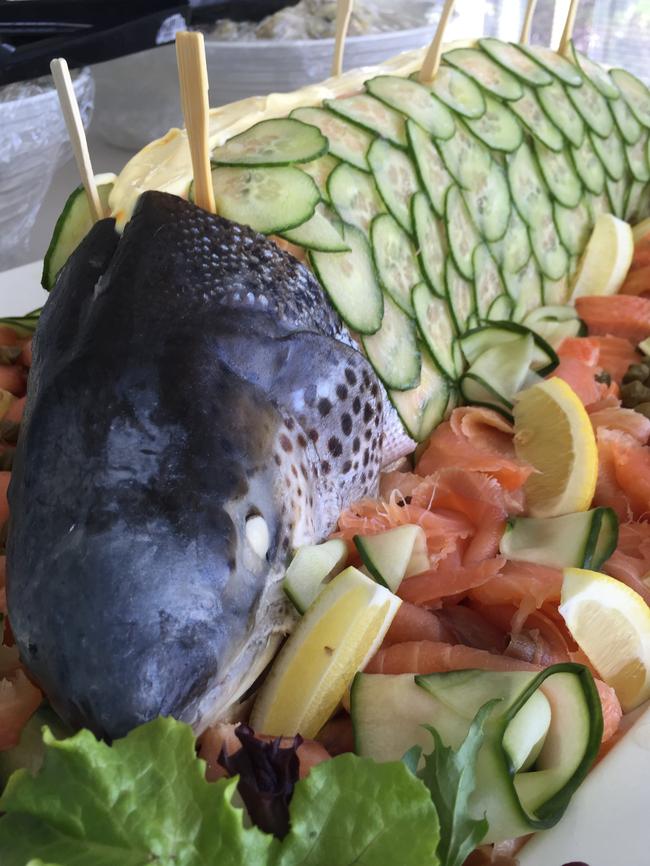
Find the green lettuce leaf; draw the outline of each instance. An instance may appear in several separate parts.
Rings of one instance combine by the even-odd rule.
[[[276,840],[254,828],[244,829],[242,811],[231,804],[237,780],[223,780],[209,785],[204,778],[205,764],[196,758],[194,737],[190,728],[170,719],[158,719],[135,730],[109,747],[85,730],[66,740],[55,740],[45,728],[46,753],[43,768],[35,779],[23,770],[12,776],[0,801],[0,809],[7,813],[0,821],[0,849],[3,853],[2,866],[24,866],[32,858],[73,866],[190,866],[217,863],[221,866],[236,866],[248,862],[265,866],[277,845]]]
[[[2,866],[127,866],[353,866],[423,866],[435,866],[439,832],[435,808],[426,787],[400,763],[380,764],[348,754],[316,766],[306,779],[296,784],[290,806],[291,830],[282,842],[258,829],[244,826],[244,812],[232,804],[237,779],[206,783],[204,762],[197,758],[191,728],[170,719],[159,719],[137,729],[109,747],[86,730],[66,740],[55,740],[45,728],[46,753],[43,767],[35,778],[26,771],[14,773],[0,801],[0,847]]]
[[[282,845],[277,866],[347,866],[353,864],[360,866],[437,866],[436,851],[439,839],[438,819],[428,790],[400,763],[379,764],[369,759],[347,754],[316,766],[305,779],[296,785],[290,807],[291,828]]]
[[[470,815],[469,800],[476,786],[476,766],[478,754],[484,739],[484,727],[488,717],[497,701],[490,701],[479,710],[471,724],[465,740],[457,750],[445,746],[434,727],[426,726],[434,738],[434,750],[424,758],[424,767],[417,773],[428,789],[438,814],[440,823],[440,842],[438,853],[441,866],[461,866],[465,859],[480,843],[490,828],[485,818],[477,820]],[[407,765],[412,766],[413,755],[410,751],[405,757]]]

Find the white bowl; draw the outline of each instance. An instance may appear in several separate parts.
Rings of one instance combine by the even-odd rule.
[[[30,232],[55,171],[71,155],[68,136],[55,89],[53,87],[35,95],[0,103],[0,229],[0,272],[26,260]],[[90,70],[85,67],[74,79],[73,83],[84,125],[88,125],[92,112],[94,88]]]
[[[174,45],[168,45],[98,65],[93,68],[96,85],[96,105],[93,129],[111,144],[131,150],[138,149],[167,132],[172,127],[182,125]],[[216,41],[208,37],[205,42],[210,88],[210,104],[215,107],[251,96],[290,91],[330,76],[334,39],[281,41],[261,40],[246,42]],[[423,46],[431,40],[433,28],[429,26],[365,36],[348,37],[343,65],[345,69],[373,65],[406,50]]]

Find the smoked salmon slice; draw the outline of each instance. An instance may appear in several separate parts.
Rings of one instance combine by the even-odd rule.
[[[445,598],[462,596],[496,577],[506,561],[501,556],[464,566],[444,560],[435,568],[404,580],[398,590],[398,596],[414,605],[433,606],[441,603]]]
[[[629,340],[621,337],[607,335],[605,336],[596,336],[589,338],[593,343],[597,344],[599,351],[598,363],[611,377],[613,381],[620,385],[625,374],[630,365],[638,363],[642,360],[641,355]]]
[[[451,645],[439,642],[423,641],[413,641],[392,646],[378,651],[365,669],[367,673],[390,674],[401,674],[406,673],[421,674],[470,669],[497,671],[529,671],[534,672],[542,670],[542,666],[503,655],[499,655],[461,645]],[[622,714],[620,704],[613,690],[600,680],[596,680],[604,717],[603,742],[612,736],[618,727]]]
[[[612,406],[589,412],[590,419],[596,433],[601,429],[623,432],[629,435],[640,444],[645,445],[650,438],[650,419],[636,411],[618,406]]]
[[[382,646],[388,646],[410,640],[422,640],[454,642],[455,633],[452,628],[448,625],[434,612],[403,600],[385,636]]]
[[[650,606],[650,523],[644,522],[631,522],[620,525],[617,549],[603,567],[603,571],[623,582],[644,598]]]
[[[626,295],[612,295],[610,296],[584,296],[576,299],[576,308],[580,317],[586,324],[590,334],[599,335],[610,335],[626,338],[636,345],[650,335],[650,299],[638,296]]]
[[[559,364],[551,375],[562,379],[569,384],[584,405],[588,406],[601,400],[610,392],[608,382],[598,380],[603,371],[599,364],[600,351],[597,342],[589,338],[568,338],[563,341],[558,350]]]
[[[334,535],[345,539],[353,549],[352,539],[356,535],[374,535],[405,524],[418,524],[425,532],[430,560],[432,565],[456,550],[460,541],[469,537],[473,531],[473,524],[463,513],[439,510],[434,511],[417,504],[404,502],[401,494],[395,491],[388,500],[363,500],[354,504],[340,515],[338,529]],[[419,486],[423,479],[418,478]]]
[[[632,519],[648,519],[650,515],[650,448],[640,444],[631,434],[617,430],[600,427],[597,431],[597,443],[599,455],[599,471],[594,501],[594,505],[609,506],[615,509],[620,521],[626,522]]]
[[[439,510],[464,515],[471,523],[473,530],[463,556],[463,565],[479,562],[496,556],[508,513],[508,503],[502,487],[496,479],[485,474],[464,469],[449,468],[435,473],[423,480],[422,484],[412,492],[412,503],[425,506],[435,511]]]
[[[462,603],[443,607],[436,611],[438,619],[447,625],[453,633],[453,639],[445,641],[449,643],[460,644],[501,654],[506,648],[509,624],[504,628],[496,625],[484,615],[485,610],[477,610]]]
[[[470,591],[470,598],[481,606],[502,605],[510,605],[517,609],[510,628],[515,633],[521,629],[529,616],[548,602],[559,604],[563,577],[561,570],[526,562],[509,560],[495,578]]]
[[[430,475],[441,469],[456,468],[483,472],[497,480],[506,490],[519,490],[532,471],[531,467],[515,458],[512,426],[497,413],[490,409],[478,407],[467,407],[454,410],[449,421],[441,423],[433,433],[426,448],[417,465],[417,472],[421,475]]]

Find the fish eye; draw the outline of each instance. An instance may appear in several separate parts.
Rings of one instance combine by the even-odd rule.
[[[261,514],[253,511],[249,513],[246,519],[245,534],[250,546],[260,559],[264,559],[268,551],[270,544],[270,536],[268,526],[266,521]]]

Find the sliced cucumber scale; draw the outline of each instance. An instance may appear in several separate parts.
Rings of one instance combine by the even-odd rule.
[[[646,128],[650,128],[650,92],[645,84],[638,78],[628,71],[621,69],[610,70],[610,75],[628,106],[639,123]]]
[[[613,129],[613,117],[610,111],[607,99],[602,94],[585,76],[581,88],[568,88],[566,92],[574,107],[591,130],[602,137],[607,137]]]
[[[378,214],[385,212],[384,204],[371,175],[353,166],[343,162],[331,172],[327,184],[329,197],[332,205],[343,222],[359,229],[367,235],[372,221]]]
[[[458,48],[445,53],[442,57],[446,63],[456,67],[467,74],[485,89],[501,99],[510,100],[517,100],[522,96],[523,88],[518,79],[482,51],[472,48]]]
[[[364,170],[369,170],[366,155],[374,137],[371,133],[323,108],[301,107],[291,112],[290,118],[299,120],[318,128],[328,141],[330,153],[336,157]]]
[[[454,324],[446,300],[434,296],[426,284],[420,283],[413,291],[413,305],[419,330],[435,363],[444,375],[451,379],[457,379],[462,371],[462,357],[458,353]]]
[[[420,346],[421,362],[420,382],[416,387],[405,391],[388,390],[389,397],[399,416],[409,436],[417,443],[425,441],[438,424],[444,420],[448,411],[453,392],[450,382],[439,370],[431,358],[425,346]]]
[[[532,135],[550,149],[559,152],[564,146],[564,140],[561,132],[541,106],[538,100],[536,93],[532,88],[524,86],[522,95],[520,99],[509,103],[509,107],[520,119]]]
[[[541,107],[549,118],[574,147],[580,147],[585,133],[585,124],[582,118],[567,95],[567,89],[558,82],[554,82],[550,85],[539,89],[537,94]]]
[[[620,92],[618,88],[613,82],[605,69],[578,50],[572,40],[571,42],[571,51],[574,62],[602,95],[606,98],[614,101],[618,100],[620,96]]]
[[[407,123],[407,133],[412,156],[415,162],[421,182],[437,215],[442,217],[447,192],[453,181],[433,141],[421,127],[410,119]]]
[[[362,232],[351,226],[343,226],[343,240],[351,251],[334,253],[314,251],[310,253],[310,260],[316,275],[326,291],[333,305],[350,328],[362,334],[372,334],[379,330],[384,312],[384,303],[382,291],[378,283],[370,249],[366,239]]]
[[[481,240],[471,217],[464,199],[458,187],[453,186],[448,192],[446,202],[446,218],[449,247],[457,268],[465,278],[471,280],[474,276],[474,267],[473,258],[474,252]]]
[[[380,329],[372,335],[363,337],[363,345],[367,356],[375,371],[387,388],[400,391],[404,391],[414,388],[419,384],[421,366],[421,357],[417,341],[415,324],[392,300],[388,295],[384,297],[384,313]]]
[[[409,236],[391,214],[381,214],[374,219],[371,226],[371,244],[376,268],[382,287],[400,307],[405,312],[411,317],[415,315],[411,298],[411,291],[422,279],[418,263],[416,251]]]
[[[596,508],[589,511],[548,518],[514,518],[509,521],[500,543],[500,552],[509,559],[520,560],[557,568],[574,567],[598,570],[614,551],[618,537],[618,521],[615,512],[609,508]]]
[[[311,218],[320,199],[320,195],[313,179],[294,166],[278,166],[262,168],[217,166],[211,171],[217,212],[227,219],[246,225],[264,234],[279,234],[302,224]]]
[[[360,93],[352,96],[329,100],[324,103],[328,109],[375,134],[380,135],[392,141],[402,147],[406,146],[405,120],[402,114],[368,93]]]
[[[523,52],[563,83],[569,86],[579,87],[582,83],[582,77],[579,72],[566,58],[551,49],[544,46],[521,45],[516,46]]]
[[[486,111],[477,119],[466,118],[465,122],[472,132],[491,149],[507,152],[511,152],[517,149],[523,140],[523,131],[521,125],[507,104],[488,95],[485,97]]]
[[[41,285],[47,291],[51,291],[54,287],[57,275],[75,250],[94,225],[84,187],[80,185],[70,194],[56,223],[50,243],[44,259]],[[116,178],[116,174],[102,174],[95,177],[100,202],[105,213],[109,213],[108,199]]]
[[[411,198],[420,188],[418,178],[413,164],[407,153],[383,139],[377,139],[371,147],[368,153],[368,160],[381,196],[387,208],[406,231],[412,233],[413,229],[411,215]]]
[[[432,92],[444,103],[455,112],[466,117],[473,118],[481,117],[486,108],[483,93],[474,80],[466,75],[460,70],[448,65],[442,64],[431,85]]]
[[[543,86],[551,83],[552,78],[549,72],[523,52],[520,51],[518,46],[490,37],[477,40],[479,45],[492,59],[527,83],[534,86]]]
[[[282,236],[290,242],[309,250],[328,252],[338,252],[351,251],[343,238],[340,223],[334,215],[326,209],[324,205],[319,203],[313,215],[308,221],[293,229],[283,232]]]
[[[434,293],[441,297],[445,297],[445,264],[447,252],[447,244],[445,232],[442,222],[436,218],[425,193],[419,192],[412,197],[412,216],[418,253],[421,269]]]
[[[212,164],[230,166],[266,166],[308,162],[324,155],[328,149],[328,139],[315,127],[291,118],[281,118],[262,121],[230,139],[211,153]]]
[[[455,127],[453,117],[448,107],[441,102],[431,91],[414,80],[393,76],[380,76],[366,82],[366,87],[373,96],[410,118],[435,137],[441,139],[450,139],[454,133]],[[400,144],[405,144],[405,141],[398,141],[380,127],[375,130],[384,137],[388,137]]]

